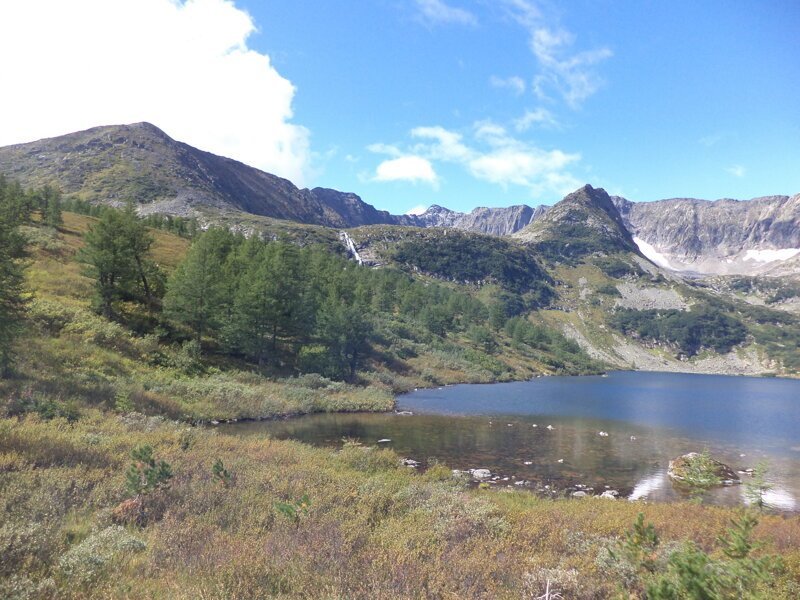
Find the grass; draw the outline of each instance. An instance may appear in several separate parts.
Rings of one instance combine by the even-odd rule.
[[[402,467],[392,451],[349,444],[337,452],[259,436],[238,437],[144,415],[115,416],[91,410],[72,425],[62,419],[43,420],[36,416],[0,420],[0,513],[4,517],[0,535],[2,553],[1,597],[118,598],[515,598],[541,596],[549,579],[565,597],[602,598],[614,596],[621,581],[604,571],[608,547],[619,542],[641,511],[657,528],[664,543],[690,539],[707,551],[718,552],[717,540],[735,514],[734,510],[683,504],[648,505],[609,500],[543,500],[526,493],[468,490],[442,466],[421,474]],[[146,496],[149,518],[139,525],[119,521],[114,511],[126,498],[125,474],[133,447],[150,444],[157,459],[170,463],[173,474],[169,487]],[[779,552],[787,566],[766,591],[773,598],[795,598],[800,570],[800,519],[766,515],[761,520],[755,536],[766,545],[759,553]],[[229,484],[214,476],[214,464],[220,461],[229,474]]]

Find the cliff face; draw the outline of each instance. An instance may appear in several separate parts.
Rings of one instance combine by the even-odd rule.
[[[508,207],[496,208],[479,207],[474,209],[469,213],[462,213],[450,210],[434,204],[422,215],[409,216],[406,222],[398,221],[398,224],[405,224],[423,227],[445,227],[498,236],[510,235],[527,226],[546,212],[547,207],[541,206],[534,208],[527,205],[516,205]]]
[[[800,194],[793,196],[771,196],[742,201],[726,199],[711,201],[684,198],[636,203],[618,197],[612,198],[626,225],[645,254],[659,265],[676,270],[713,274],[753,274],[769,272],[786,265],[786,261],[800,255]]]

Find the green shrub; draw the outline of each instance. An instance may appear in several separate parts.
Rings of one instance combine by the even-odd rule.
[[[137,496],[149,493],[167,486],[169,481],[172,477],[172,471],[170,465],[164,461],[156,461],[153,455],[153,449],[148,444],[134,448],[131,452],[131,457],[135,460],[126,473],[126,484],[128,492],[133,496]]]

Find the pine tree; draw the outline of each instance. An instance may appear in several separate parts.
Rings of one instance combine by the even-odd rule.
[[[137,269],[132,245],[128,233],[130,226],[124,213],[117,210],[105,210],[84,237],[85,245],[79,253],[79,259],[87,265],[86,274],[95,280],[95,306],[99,313],[109,318],[114,317],[114,303],[131,290],[137,278]]]
[[[204,335],[218,331],[225,315],[225,308],[230,297],[226,296],[226,282],[223,269],[223,263],[230,250],[230,240],[232,236],[228,232],[217,229],[212,229],[198,237],[192,245],[185,259],[168,281],[167,292],[164,298],[164,310],[170,318],[191,328],[196,341],[201,342]]]
[[[156,297],[163,294],[163,276],[155,263],[149,258],[150,252],[154,239],[148,230],[146,222],[137,216],[133,203],[128,203],[122,212],[122,223],[125,229],[120,233],[127,241],[135,268],[137,283],[141,285],[143,298],[147,304],[152,306]]]
[[[358,302],[349,303],[332,289],[320,307],[317,316],[317,335],[321,343],[327,347],[331,370],[329,374],[335,377],[354,379],[360,361],[369,348],[369,338],[373,330],[373,326],[366,303]]]
[[[24,239],[16,228],[24,216],[24,193],[19,186],[7,183],[5,179],[0,178],[0,376],[6,376],[13,359],[12,351],[13,343],[20,330],[25,308],[25,299],[23,293],[23,266],[20,261],[24,254]]]
[[[44,223],[51,227],[59,227],[63,225],[62,206],[62,198],[61,191],[57,188],[47,185],[40,191],[41,197],[41,209]]]

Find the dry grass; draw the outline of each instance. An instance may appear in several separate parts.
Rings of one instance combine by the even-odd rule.
[[[614,596],[619,582],[602,570],[599,558],[606,547],[626,532],[641,510],[656,526],[665,541],[691,539],[710,551],[736,511],[686,504],[654,505],[602,500],[542,500],[525,493],[467,490],[441,468],[424,475],[402,468],[393,452],[350,445],[337,452],[256,436],[236,437],[145,416],[114,417],[93,411],[76,423],[34,418],[0,420],[0,512],[4,517],[0,537],[4,558],[0,596],[15,585],[50,591],[29,597],[90,598],[326,598],[519,598],[542,594],[547,579],[558,580],[566,597],[603,598]],[[131,447],[150,443],[157,457],[171,463],[174,474],[170,488],[147,499],[156,514],[144,527],[128,526],[126,535],[112,530],[111,510],[125,498],[124,473]],[[791,598],[800,572],[800,519],[764,515],[756,533],[768,551],[782,552],[788,569],[769,590],[771,598]],[[310,508],[293,521],[276,508],[279,502],[294,502],[308,494]],[[211,466],[219,458],[232,476],[228,487],[213,477]],[[104,567],[96,570],[89,549],[98,546]],[[123,550],[109,550],[109,538]]]

